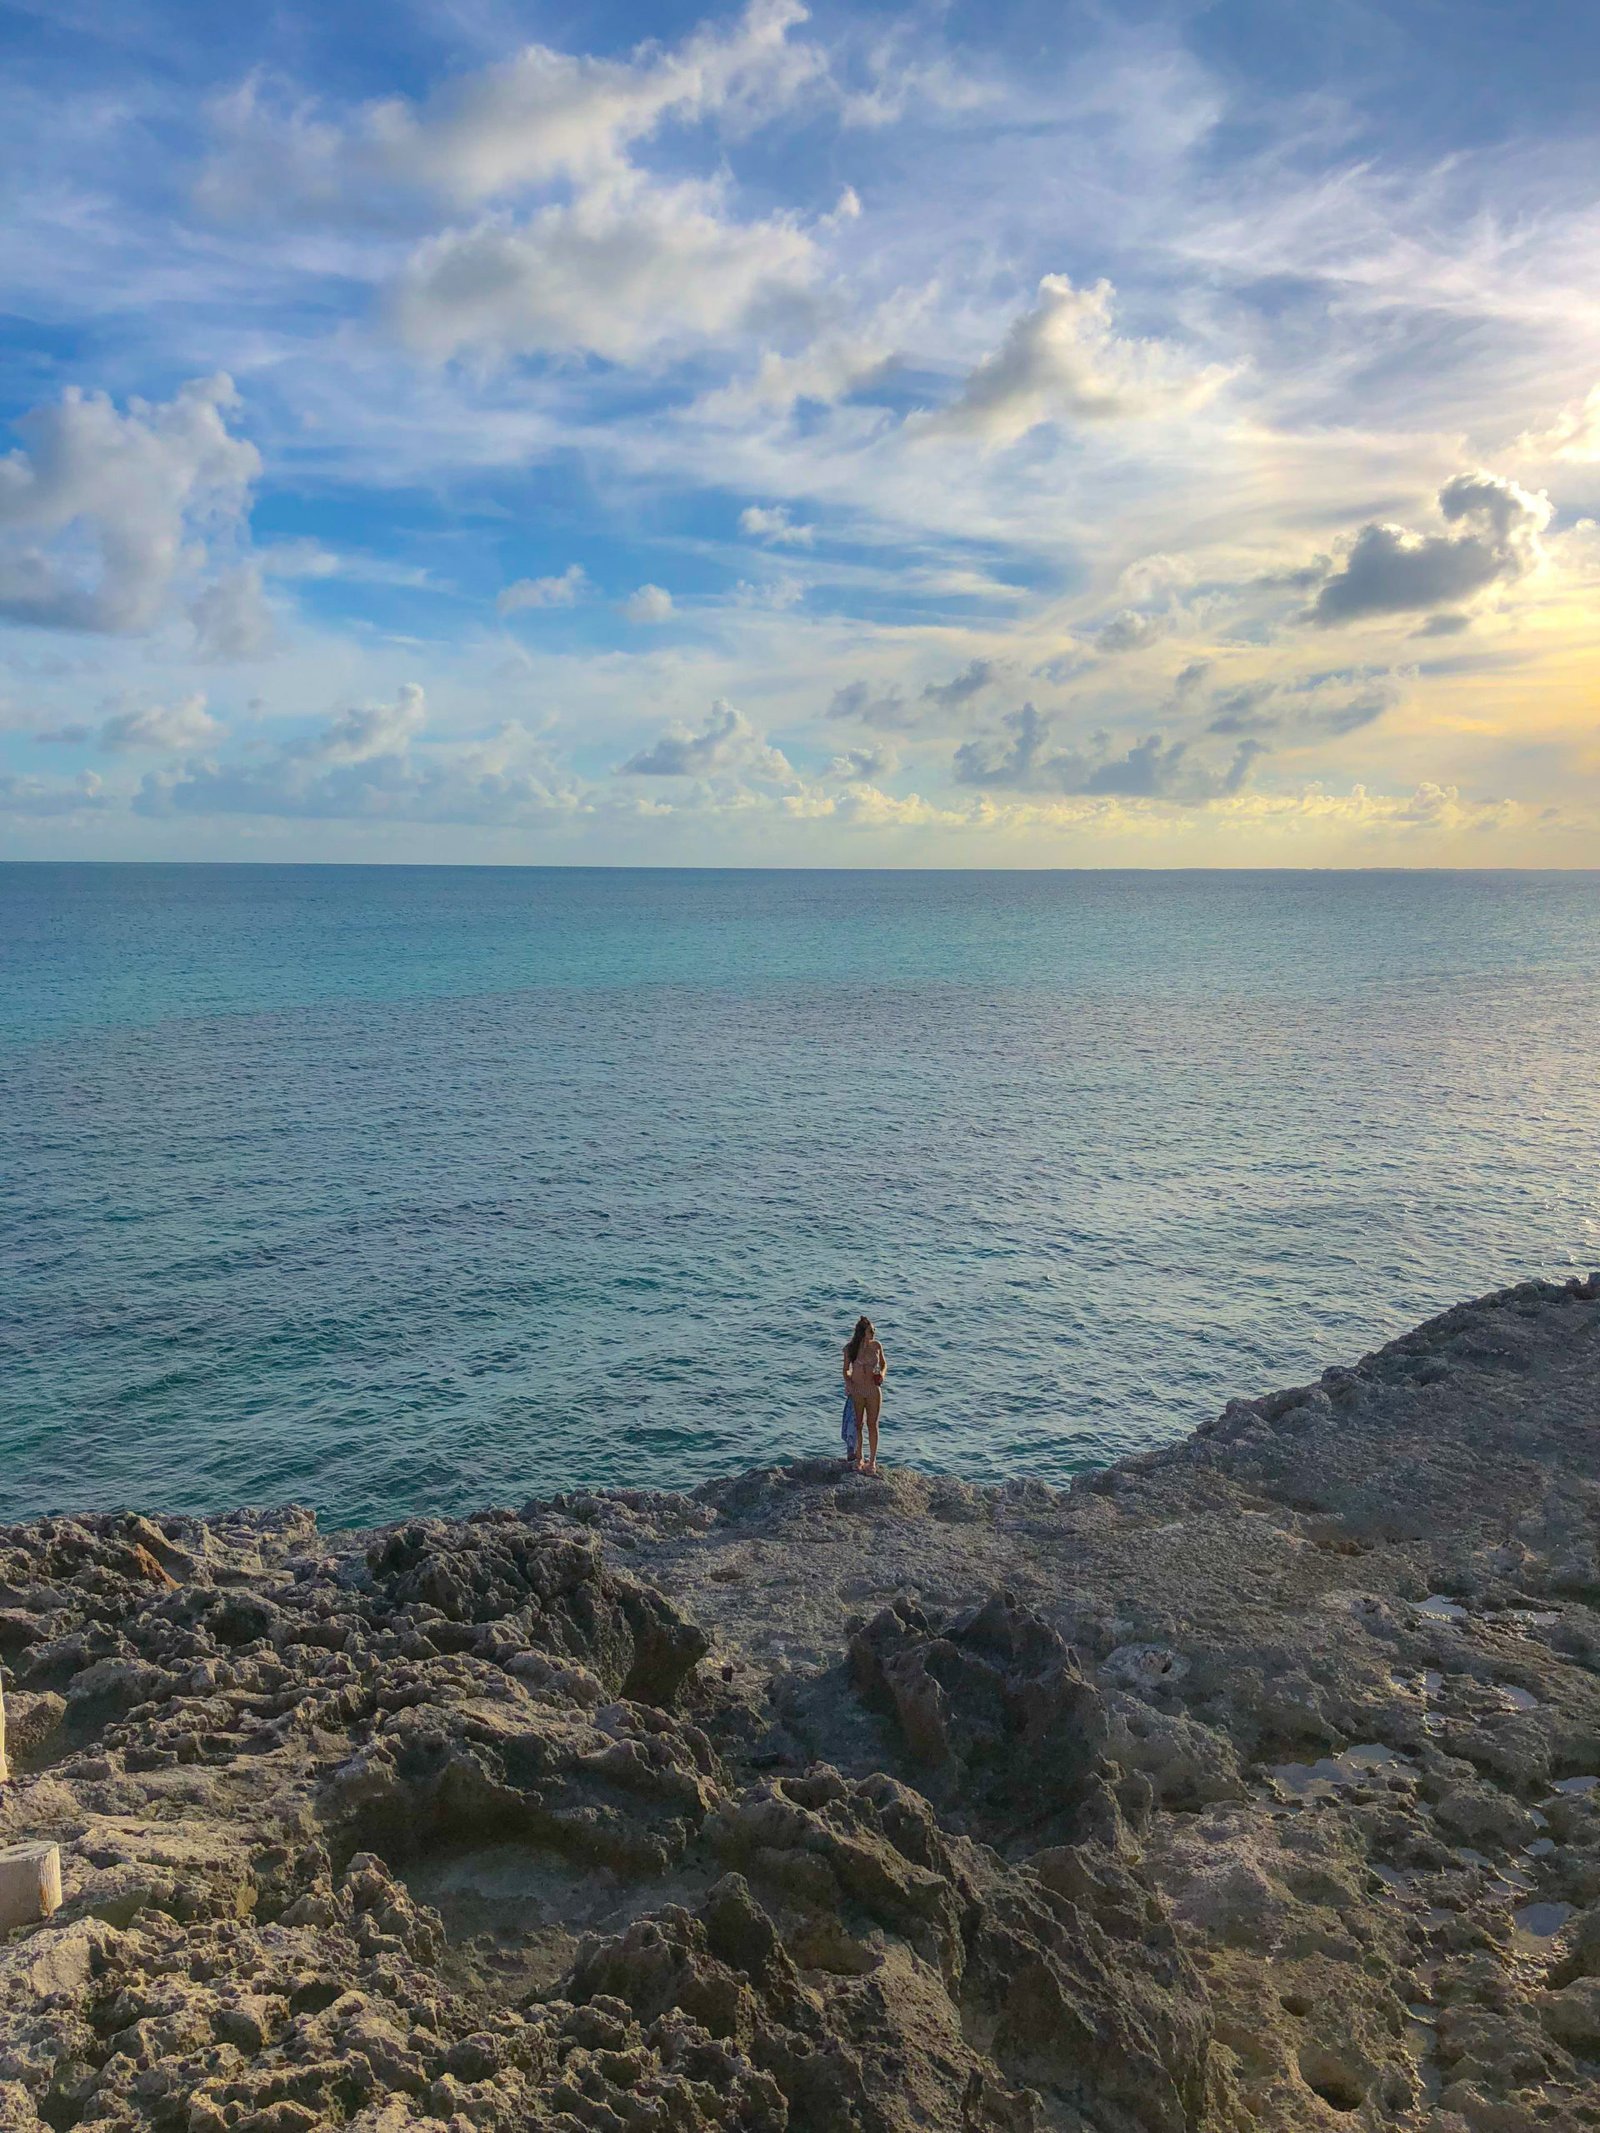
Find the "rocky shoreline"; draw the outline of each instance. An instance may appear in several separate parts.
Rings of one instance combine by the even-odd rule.
[[[56,1841],[65,1900],[49,1920],[0,1936],[0,2128],[401,2129],[800,2133],[1409,2126],[1450,2133],[1600,2126],[1600,1278],[1526,1285],[1459,1307],[1318,1385],[1236,1403],[1189,1440],[1056,1490],[1031,1482],[985,1489],[902,1469],[876,1485],[818,1460],[667,1494],[568,1495],[454,1521],[327,1536],[300,1510],[196,1520],[119,1514],[0,1527],[0,1645],[13,1775],[0,1792],[0,1842]]]

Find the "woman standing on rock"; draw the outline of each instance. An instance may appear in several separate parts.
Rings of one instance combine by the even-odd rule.
[[[862,1314],[843,1350],[843,1379],[856,1413],[856,1436],[854,1454],[849,1463],[851,1468],[875,1477],[879,1472],[877,1460],[882,1387],[887,1368],[886,1356],[870,1319]]]

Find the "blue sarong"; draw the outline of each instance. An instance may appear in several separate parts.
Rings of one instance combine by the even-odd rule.
[[[844,1402],[841,1429],[841,1437],[844,1444],[847,1457],[853,1459],[858,1455],[859,1435],[859,1424],[852,1396],[846,1395]]]

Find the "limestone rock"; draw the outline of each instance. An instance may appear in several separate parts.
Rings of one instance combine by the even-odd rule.
[[[812,1459],[676,1494],[596,1493],[365,1535],[321,1535],[303,1508],[202,1519],[89,1514],[0,1529],[0,1645],[14,1766],[0,1797],[0,1844],[59,1848],[61,1908],[0,1936],[0,2133],[83,2124],[192,2133],[524,2133],[757,2133],[1086,2133],[1305,2133],[1334,2124],[1443,2133],[1573,2133],[1596,2126],[1600,1967],[1600,1283],[1533,1283],[1461,1306],[1317,1385],[1236,1403],[1196,1436],[1060,1491],[1022,1482],[991,1490],[896,1469],[874,1484]]]
[[[1107,1784],[1107,1719],[1100,1699],[1059,1634],[1006,1592],[994,1592],[982,1604],[953,1615],[933,1614],[902,1598],[881,1612],[851,1642],[851,1661],[857,1687],[867,1699],[892,1710],[908,1749],[942,1793],[961,1802],[997,1838],[1026,1835],[1035,1843],[1070,1841],[1090,1831],[1114,1840],[1116,1815]]]

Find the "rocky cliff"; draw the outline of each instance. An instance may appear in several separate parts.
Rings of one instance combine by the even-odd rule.
[[[14,1777],[0,1794],[0,1841],[57,1840],[66,1900],[52,1919],[0,1938],[0,2128],[483,2129],[1012,2133],[1404,2125],[1448,2133],[1600,2126],[1600,1282],[1526,1286],[1459,1308],[1319,1385],[1234,1404],[1192,1439],[1055,1491],[1033,1482],[986,1489],[903,1470],[876,1484],[813,1461],[670,1494],[571,1496],[364,1535],[321,1534],[307,1513],[63,1518],[0,1530],[0,1639]]]

